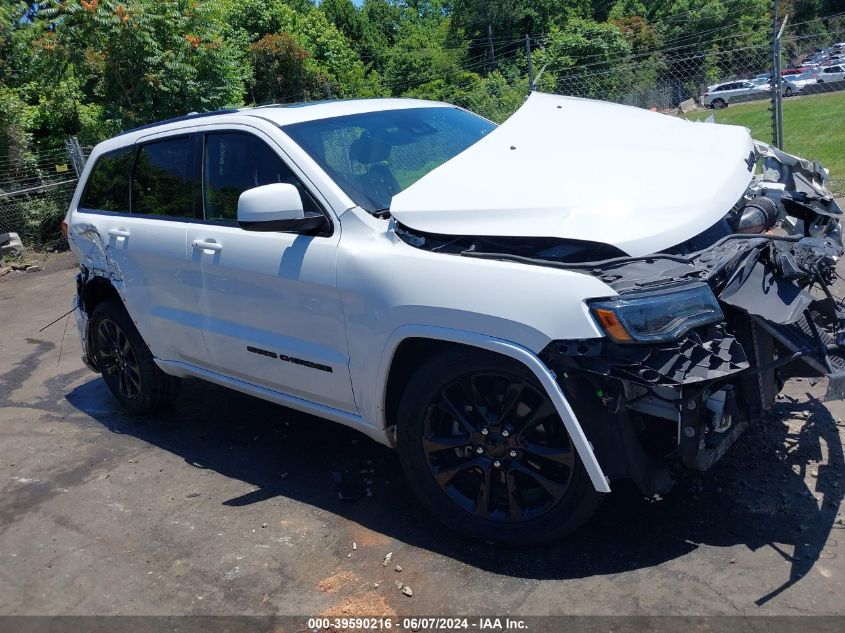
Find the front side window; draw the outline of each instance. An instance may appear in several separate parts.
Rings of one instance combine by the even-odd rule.
[[[149,143],[140,146],[135,165],[132,182],[132,213],[183,218],[193,218],[193,186],[191,154],[191,139],[187,137],[178,137]]]
[[[134,154],[134,147],[128,147],[104,154],[98,158],[91,172],[79,206],[86,209],[104,211],[129,213],[129,176]]]
[[[371,212],[387,210],[394,196],[475,143],[495,128],[494,124],[472,113],[453,107],[429,107],[372,112],[311,121],[283,126],[283,130],[323,168],[356,204]]]
[[[203,164],[203,199],[205,220],[233,222],[237,219],[237,204],[240,194],[249,189],[267,184],[280,183],[292,184],[298,188],[306,212],[319,212],[318,205],[293,173],[276,153],[264,142],[251,134],[236,132],[209,133],[205,137]]]

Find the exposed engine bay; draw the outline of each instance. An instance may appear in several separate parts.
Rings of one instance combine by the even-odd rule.
[[[675,462],[696,470],[708,470],[751,423],[765,416],[788,377],[829,378],[827,399],[841,399],[845,393],[845,308],[830,290],[837,277],[834,265],[842,254],[841,211],[825,185],[828,173],[821,165],[787,154],[767,144],[755,142],[755,154],[749,156],[749,168],[759,167],[743,197],[712,228],[654,255],[631,257],[612,245],[580,240],[433,235],[397,225],[396,232],[407,244],[437,252],[560,268],[598,277],[618,294],[589,302],[590,312],[608,336],[598,339],[552,341],[540,357],[556,374],[609,477],[631,477],[645,494],[664,492],[673,484],[667,466]]]

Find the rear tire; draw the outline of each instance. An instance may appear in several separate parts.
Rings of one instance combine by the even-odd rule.
[[[117,299],[107,299],[96,305],[91,318],[91,329],[94,352],[97,365],[111,393],[132,414],[146,414],[160,409],[171,403],[177,397],[180,380],[166,374],[155,364],[152,354],[140,335],[123,305]]]
[[[727,107],[727,102],[720,98],[718,99],[714,99],[711,105],[712,109],[723,109]]]
[[[409,381],[398,407],[397,437],[400,460],[412,490],[428,510],[451,529],[483,540],[519,544],[534,544],[564,537],[586,521],[604,496],[596,492],[556,410],[530,369],[510,359],[482,351],[446,351],[428,360]]]

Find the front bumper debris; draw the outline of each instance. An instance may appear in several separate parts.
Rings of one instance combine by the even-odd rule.
[[[645,257],[626,257],[564,266],[599,278],[623,298],[647,291],[706,282],[718,299],[726,321],[691,331],[669,344],[614,344],[607,339],[552,342],[540,356],[558,374],[580,420],[593,420],[586,430],[609,477],[631,477],[647,495],[666,490],[671,484],[668,466],[675,460],[694,470],[709,470],[752,422],[765,417],[786,380],[791,377],[829,378],[826,400],[845,398],[845,306],[830,290],[837,278],[836,263],[843,253],[839,207],[824,185],[828,173],[819,165],[789,155],[762,143],[755,146],[764,172],[750,187],[748,197],[764,196],[777,202],[779,217],[775,230],[762,234],[730,234],[694,252],[667,252]]]

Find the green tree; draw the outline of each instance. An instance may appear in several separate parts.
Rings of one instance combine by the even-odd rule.
[[[256,0],[246,0],[232,4],[224,19],[234,31],[232,38],[253,42],[267,35],[286,34],[300,47],[307,52],[309,72],[318,74],[324,78],[323,96],[346,97],[375,95],[380,93],[378,77],[367,73],[367,69],[342,33],[328,19],[324,13],[313,7],[304,12],[298,11],[279,0],[260,2]],[[303,100],[311,93],[294,95],[294,91],[287,91],[291,95]]]
[[[370,64],[375,71],[383,73],[386,68],[390,49],[395,43],[402,19],[402,13],[400,9],[386,0],[364,0],[361,10],[362,22],[362,38],[358,48],[361,57],[364,62]]]
[[[281,102],[317,98],[326,80],[308,65],[309,54],[286,33],[276,35],[266,35],[249,46],[250,59],[253,69],[253,76],[250,87],[253,103]]]
[[[246,72],[241,49],[221,35],[209,4],[182,0],[163,2],[140,0],[126,4],[105,0],[67,0],[52,3],[52,8],[41,12],[55,24],[56,44],[64,54],[64,72],[72,74],[77,68],[92,67],[98,78],[95,93],[106,108],[106,115],[126,125],[141,123],[196,111],[212,110],[241,102]]]
[[[388,52],[386,67],[384,72],[385,86],[395,94],[400,94],[411,85],[422,83],[436,79],[449,79],[461,71],[461,64],[466,52],[466,47],[451,47],[447,45],[450,35],[450,25],[448,19],[434,19],[430,16],[415,16],[404,21],[393,45]]]
[[[325,14],[327,19],[348,39],[351,44],[357,48],[360,44],[363,38],[364,28],[362,16],[351,0],[322,0],[318,8]]]

